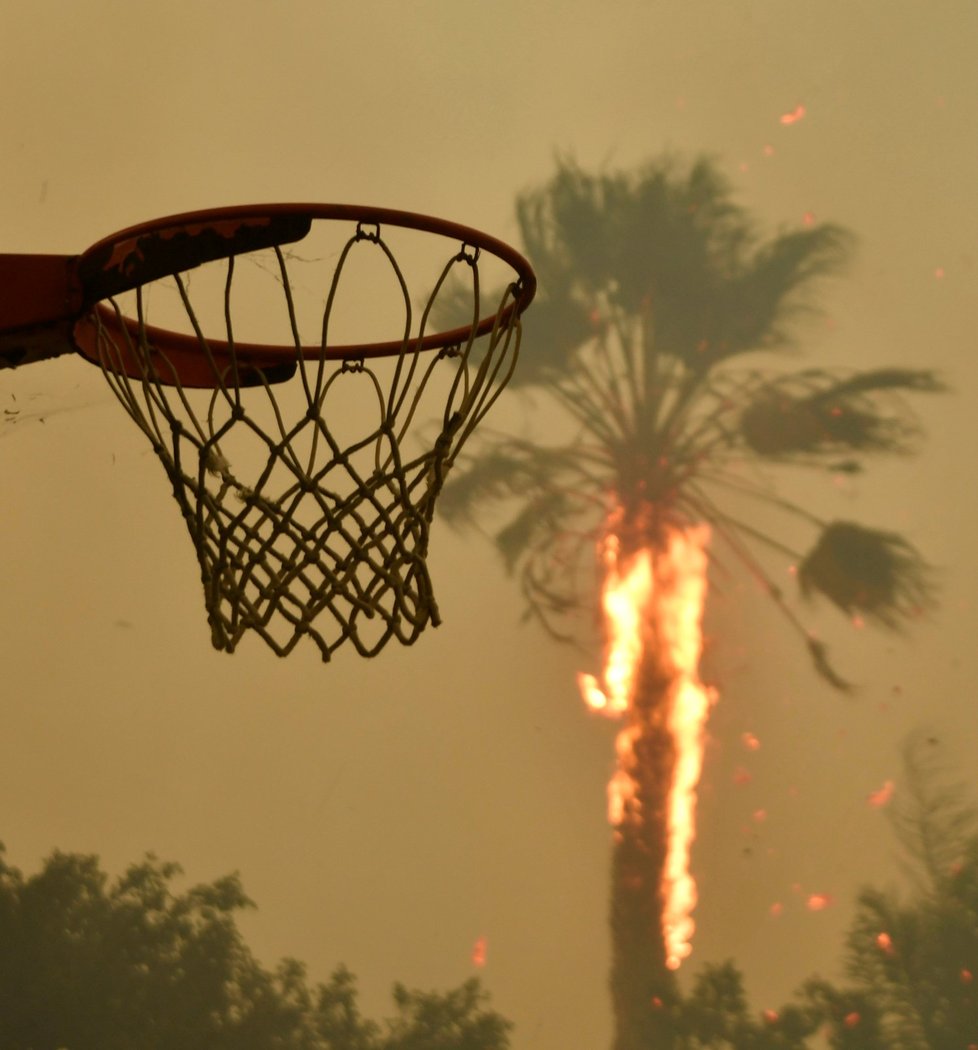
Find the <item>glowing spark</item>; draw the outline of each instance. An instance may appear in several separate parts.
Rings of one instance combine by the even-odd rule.
[[[777,1022],[779,1018],[777,1011],[770,1009],[765,1009],[762,1014],[764,1021],[769,1024],[773,1024]]]
[[[806,907],[811,911],[820,911],[830,906],[833,902],[832,895],[815,893],[808,896],[806,903]]]
[[[475,942],[471,954],[471,960],[473,964],[478,967],[482,967],[486,964],[487,948],[487,941],[484,936],[480,936]]]
[[[852,1011],[845,1016],[844,1021],[844,1025],[849,1028],[852,1028],[858,1025],[861,1019],[860,1014],[856,1011]]]
[[[895,952],[891,936],[885,931],[879,933],[876,938],[876,944],[886,955],[893,955]]]
[[[770,905],[769,912],[770,915],[775,918],[779,917],[783,912],[783,904],[780,902],[775,902]]]
[[[779,117],[781,125],[791,125],[801,120],[806,114],[806,109],[804,105],[797,105],[794,110],[784,113]]]
[[[871,806],[879,808],[888,804],[892,797],[895,789],[894,781],[888,780],[876,791],[871,792],[867,798],[867,803]]]
[[[585,702],[593,711],[606,711],[608,704],[608,699],[601,689],[596,677],[588,673],[580,672],[577,676],[578,687]]]
[[[741,734],[741,741],[745,748],[749,750],[755,751],[759,749],[761,745],[759,740],[752,732],[745,732]]]
[[[963,984],[970,984],[973,979],[973,975],[971,971],[967,969],[962,969],[960,972],[960,978]]]
[[[701,622],[706,593],[708,527],[670,531],[661,550],[640,549],[628,558],[621,555],[621,541],[614,531],[618,519],[613,517],[600,551],[604,569],[601,603],[605,619],[607,643],[602,680],[582,673],[577,679],[584,701],[594,711],[627,719],[616,740],[617,768],[608,785],[608,818],[613,827],[643,821],[638,792],[636,744],[648,729],[649,712],[634,706],[636,676],[644,656],[654,659],[670,679],[661,709],[650,717],[663,718],[673,742],[674,762],[665,813],[666,850],[661,887],[663,902],[662,925],[668,967],[675,970],[690,953],[694,923],[691,916],[697,900],[695,882],[689,871],[690,850],[695,836],[696,790],[702,767],[704,725],[716,694],[698,679],[698,665],[702,648]]]

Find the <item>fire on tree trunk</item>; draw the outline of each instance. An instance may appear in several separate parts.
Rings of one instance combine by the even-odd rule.
[[[601,550],[604,572],[602,599],[608,645],[602,681],[582,674],[581,691],[590,707],[624,721],[617,738],[617,765],[609,785],[609,818],[614,828],[611,916],[612,946],[611,981],[617,1032],[615,1050],[671,1046],[669,1008],[675,992],[674,972],[690,951],[696,893],[688,862],[695,831],[695,800],[702,759],[703,727],[715,694],[699,680],[698,665],[702,647],[701,623],[706,590],[708,528],[666,528],[654,542],[628,542],[638,530],[627,530],[612,516]]]

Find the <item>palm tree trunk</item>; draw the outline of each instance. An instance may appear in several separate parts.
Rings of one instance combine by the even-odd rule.
[[[610,913],[612,958],[610,982],[615,1022],[614,1050],[670,1050],[676,1044],[671,1019],[678,988],[674,973],[668,968],[662,923],[663,905],[663,879],[667,847],[667,807],[675,760],[673,739],[667,723],[668,706],[672,684],[652,649],[647,649],[640,666],[631,709],[619,740],[620,773],[628,776],[631,797],[627,798],[614,833]]]
[[[618,768],[609,787],[609,813],[614,827],[610,926],[612,935],[611,985],[616,1031],[613,1050],[672,1050],[678,1044],[675,1022],[678,991],[675,970],[689,952],[696,887],[689,872],[689,852],[695,830],[695,793],[702,757],[702,733],[714,693],[699,680],[698,666],[702,646],[701,623],[706,591],[706,528],[656,527],[652,513],[641,514],[617,523],[618,541],[607,548],[614,556],[608,579],[621,588],[620,602],[631,607],[632,646],[625,647],[634,672],[628,679],[624,723],[616,742]],[[610,616],[621,611],[618,603],[603,603]],[[635,576],[635,566],[646,568]]]

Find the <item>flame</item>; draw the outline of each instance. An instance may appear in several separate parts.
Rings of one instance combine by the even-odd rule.
[[[623,713],[629,708],[635,676],[643,649],[643,625],[653,590],[652,556],[648,550],[642,550],[629,561],[623,572],[619,567],[620,539],[610,532],[602,543],[602,560],[605,566],[605,577],[601,599],[602,608],[608,633],[608,645],[603,675],[604,685],[603,690],[594,675],[580,674],[577,678],[585,701],[591,709],[615,716]]]
[[[479,936],[475,942],[471,954],[471,960],[472,964],[478,967],[482,967],[486,965],[487,947],[487,940],[485,936]]]
[[[639,711],[635,703],[636,677],[645,653],[652,655],[671,679],[664,701],[653,717],[661,717],[673,741],[674,765],[666,805],[666,855],[661,885],[663,903],[662,926],[668,967],[675,970],[691,952],[690,942],[694,929],[692,914],[697,901],[696,884],[690,872],[690,853],[695,834],[696,791],[702,767],[704,726],[716,694],[699,680],[698,666],[702,648],[701,624],[706,593],[708,526],[670,530],[660,549],[643,548],[625,558],[615,528],[621,516],[612,516],[599,551],[604,568],[601,602],[606,632],[605,665],[600,679],[584,672],[577,677],[584,702],[595,712],[626,720],[616,739],[616,769],[608,785],[608,818],[613,827],[642,820],[637,791],[635,744],[647,729],[648,711]]]

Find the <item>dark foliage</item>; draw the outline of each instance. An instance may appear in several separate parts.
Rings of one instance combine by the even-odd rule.
[[[395,1015],[381,1024],[360,1017],[353,976],[341,966],[327,983],[311,987],[301,963],[286,959],[270,972],[255,960],[236,926],[236,914],[251,905],[235,875],[176,894],[172,884],[180,869],[151,856],[111,882],[94,857],[55,852],[36,875],[28,878],[4,861],[0,846],[0,1050],[391,1050],[507,1050],[510,1024],[487,1006],[487,998],[475,979],[446,994],[417,992],[394,986]]]
[[[833,522],[823,530],[817,543],[798,567],[798,578],[803,594],[821,593],[848,615],[861,614],[871,617],[890,629],[896,629],[903,622],[918,618],[933,605],[934,597],[930,574],[918,552],[899,535],[846,522]]]

